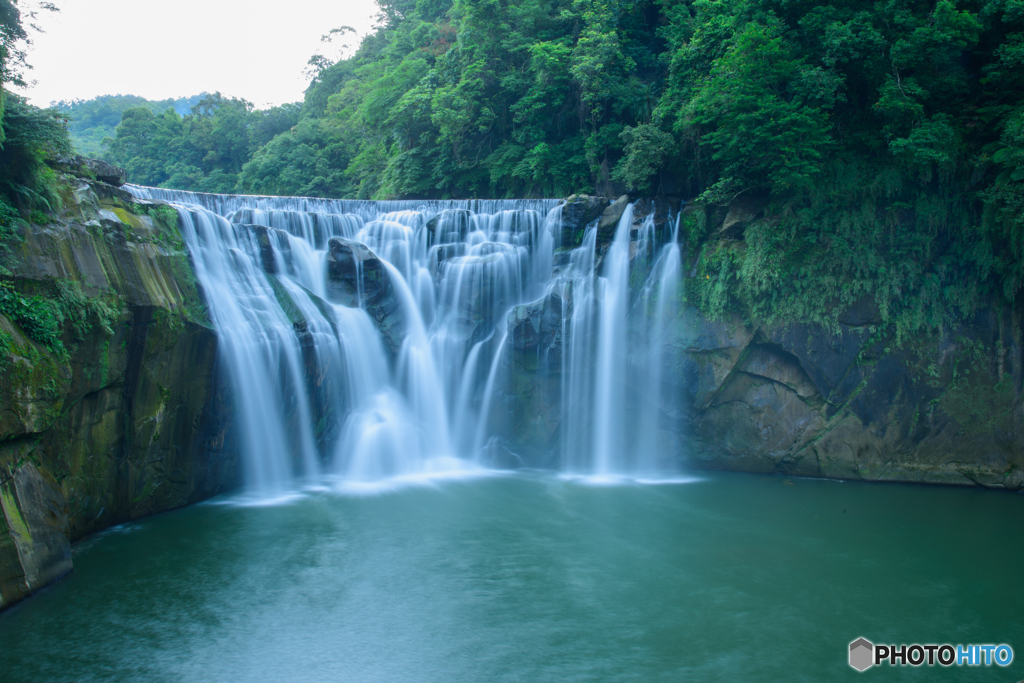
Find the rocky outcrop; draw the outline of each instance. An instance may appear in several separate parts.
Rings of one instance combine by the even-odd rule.
[[[10,285],[31,308],[0,315],[0,496],[4,523],[0,523],[0,607],[9,605],[71,570],[70,542],[104,528],[201,500],[240,483],[237,456],[229,435],[230,411],[226,388],[217,369],[217,337],[206,321],[203,302],[177,228],[177,214],[167,206],[132,200],[126,193],[91,178],[68,177],[64,213],[48,224],[25,226],[10,263]],[[48,344],[39,343],[25,326],[48,311],[61,315],[60,339]]]
[[[525,357],[536,355],[539,363],[560,363],[562,350],[562,319],[572,314],[564,308],[562,297],[557,293],[551,292],[532,304],[514,306],[506,317],[512,347],[516,353]]]
[[[1015,490],[1024,486],[1024,447],[1021,417],[1021,347],[1016,316],[1007,313],[1004,320],[991,312],[958,329],[897,346],[873,325],[840,325],[839,331],[827,331],[816,325],[798,324],[761,329],[705,410],[693,414],[694,442],[689,458],[695,466],[852,479],[974,485]]]
[[[447,209],[439,213],[428,221],[426,225],[428,245],[448,244],[461,243],[465,241],[471,228],[471,212],[464,209]]]
[[[571,195],[561,207],[562,232],[559,244],[561,248],[577,248],[582,244],[586,228],[592,224],[596,224],[598,245],[611,242],[620,219],[630,201],[629,196],[622,196],[613,201],[603,197],[583,195]],[[663,241],[668,238],[671,230],[671,221],[681,204],[680,200],[660,197],[636,199],[634,210],[634,225],[639,226],[648,215],[652,217],[659,239]]]
[[[614,239],[616,230],[623,215],[630,202],[628,196],[621,196],[604,210],[597,224],[597,243],[599,246],[610,242]]]
[[[255,239],[259,250],[260,262],[265,272],[269,275],[278,275],[282,269],[278,263],[278,259],[287,264],[291,257],[288,240],[282,231],[262,225],[242,224],[241,227],[250,231]]]
[[[562,248],[576,248],[582,244],[586,228],[600,217],[609,205],[608,198],[580,194],[567,197],[565,204],[561,206],[562,232],[559,243]]]
[[[655,198],[643,198],[636,201],[634,208],[634,231],[649,217],[654,229],[656,242],[661,243],[669,241],[672,237],[675,226],[675,220],[681,209],[685,209],[685,205],[680,200],[671,198],[659,197]]]
[[[399,300],[396,295],[387,267],[369,248],[358,241],[335,237],[328,241],[327,274],[327,296],[333,302],[352,307],[363,307],[380,329],[385,345],[393,355],[398,353],[404,336],[405,324]]]
[[[984,314],[962,328],[896,346],[870,318],[852,309],[844,317],[837,331],[803,323],[752,328],[739,318],[711,322],[689,307],[664,331],[661,403],[662,424],[676,433],[682,446],[682,461],[687,467],[847,479],[969,485],[1015,490],[1024,489],[1024,430],[1021,389],[1024,376],[1019,314]],[[545,320],[544,301],[510,313],[511,358],[508,406],[511,421],[503,426],[511,448],[525,457],[530,466],[551,466],[557,457],[561,386],[561,364],[536,362],[537,351],[559,358],[561,338]],[[620,390],[642,402],[649,389],[632,378]],[[634,328],[644,322],[638,317],[630,322]]]
[[[0,485],[0,503],[6,525],[0,523],[0,598],[2,607],[62,577],[72,570],[66,497],[60,486],[45,469],[41,470],[29,461],[9,475]]]
[[[105,161],[87,158],[79,155],[57,159],[53,164],[55,168],[79,178],[86,178],[99,181],[114,187],[120,187],[128,181],[126,171]]]
[[[500,387],[498,397],[502,409],[494,411],[496,416],[492,431],[502,436],[502,443],[492,445],[490,456],[493,466],[518,467],[524,466],[550,468],[557,467],[562,412],[561,399],[561,379],[563,347],[562,317],[571,315],[571,302],[565,302],[559,294],[552,292],[531,304],[512,307],[507,317],[508,335],[503,355],[507,383]]]

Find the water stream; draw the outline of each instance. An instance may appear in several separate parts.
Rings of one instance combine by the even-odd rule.
[[[367,486],[390,480],[478,473],[492,464],[488,449],[500,435],[494,433],[495,392],[510,380],[502,354],[508,353],[508,313],[514,307],[557,294],[562,302],[563,352],[561,363],[564,405],[556,463],[565,473],[606,479],[668,476],[674,473],[657,454],[661,328],[664,319],[677,315],[681,271],[677,230],[659,244],[652,215],[635,222],[632,204],[623,213],[610,244],[598,244],[596,221],[588,227],[582,244],[567,255],[559,247],[563,230],[560,200],[370,201],[215,195],[127,186],[138,198],[168,201],[178,209],[182,234],[196,265],[234,393],[249,488],[258,492],[274,492],[329,477],[343,486]],[[643,411],[641,420],[627,419],[626,376],[638,374],[655,409]],[[627,317],[639,305],[653,322],[649,335],[630,334]],[[554,267],[558,255],[569,267]]]

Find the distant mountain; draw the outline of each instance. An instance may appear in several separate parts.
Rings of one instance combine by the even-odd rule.
[[[132,107],[148,107],[157,115],[172,107],[180,116],[188,115],[193,107],[208,94],[204,92],[193,96],[155,101],[133,95],[106,95],[87,100],[70,100],[56,103],[55,107],[69,118],[68,128],[77,151],[86,156],[97,158],[103,157],[106,151],[102,143],[105,138],[114,137],[116,126],[120,123],[123,111]]]

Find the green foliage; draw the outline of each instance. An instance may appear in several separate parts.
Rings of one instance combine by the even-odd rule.
[[[3,114],[3,123],[6,139],[0,147],[0,194],[6,197],[8,203],[26,212],[37,210],[57,211],[62,208],[60,196],[56,189],[57,177],[46,162],[71,154],[72,148],[63,117],[53,110],[45,110],[29,105],[20,97],[8,93]]]
[[[5,370],[8,368],[10,361],[9,356],[11,349],[11,343],[14,339],[7,333],[0,330],[0,370]]]
[[[12,251],[11,247],[18,238],[17,227],[20,217],[16,209],[5,199],[0,196],[0,276],[7,276],[11,275],[8,264]]]
[[[696,205],[692,205],[685,208],[680,217],[680,238],[683,243],[687,245],[698,245],[702,243],[707,231],[707,216],[706,212],[703,208]]]
[[[724,240],[692,231],[699,275],[687,295],[708,314],[722,316],[730,307],[757,321],[814,320],[833,327],[839,314],[860,297],[872,297],[898,342],[915,333],[965,318],[994,297],[1013,302],[1024,282],[1024,147],[1022,45],[1024,13],[1006,0],[871,3],[863,2],[823,5],[746,0],[734,3],[703,0],[661,4],[670,22],[661,31],[670,46],[669,76],[654,119],[673,130],[682,142],[677,170],[683,186],[722,221],[727,207],[756,207],[755,216],[740,234]]]
[[[0,0],[0,89],[8,83],[23,86],[24,82],[21,73],[25,66],[25,52],[22,47],[23,41],[27,40],[28,36],[23,26],[20,12],[16,4],[16,0]],[[3,97],[0,93],[0,114],[2,114],[2,101]],[[0,127],[0,143],[4,138],[1,125]]]
[[[333,64],[319,58],[311,61],[312,80],[303,104],[243,115],[226,99],[208,113],[224,121],[203,134],[195,129],[206,113],[192,112],[193,121],[128,108],[110,147],[110,160],[126,167],[133,182],[209,191],[235,189],[243,192],[351,197],[558,196],[597,185],[612,188],[612,170],[623,155],[625,128],[650,125],[665,69],[656,52],[665,45],[656,35],[661,18],[653,0],[527,0],[518,3],[468,0],[405,0],[381,3],[380,29],[365,38],[353,57]],[[643,141],[665,143],[672,133],[643,128],[626,179],[640,172]],[[237,149],[244,129],[249,144],[240,171],[237,157],[223,148]]]
[[[136,210],[140,209],[153,220],[155,233],[153,241],[163,247],[184,253],[186,249],[179,230],[179,217],[177,211],[173,208],[163,204],[158,205],[137,205]]]
[[[347,193],[353,183],[344,172],[355,146],[339,138],[335,127],[320,119],[304,119],[286,133],[274,137],[269,144],[258,150],[239,175],[238,188],[241,192],[267,194],[305,196],[339,196]]]
[[[23,75],[25,70],[31,68],[26,62],[27,50],[31,43],[23,21],[28,18],[28,27],[39,30],[33,22],[41,11],[58,11],[54,4],[45,0],[32,4],[24,14],[17,5],[17,0],[0,0],[0,147],[5,142],[7,135],[5,117],[8,95],[6,88],[9,83],[18,86],[26,86]]]
[[[87,297],[82,290],[80,284],[74,280],[59,279],[54,281],[57,303],[63,320],[69,321],[76,340],[82,340],[96,326],[107,335],[113,335],[112,324],[119,316],[119,311],[113,300]]]
[[[1000,245],[1005,245],[1004,259],[983,258],[986,266],[990,263],[1002,281],[1003,296],[1011,300],[1024,284],[1024,111],[1020,111],[1006,123],[999,141],[991,144],[987,149],[991,154],[990,158],[999,170],[995,182],[982,193],[990,208],[990,213],[986,216],[988,229],[984,245],[990,248]]]
[[[171,108],[156,114],[150,106],[129,107],[124,110],[114,138],[109,144],[108,160],[125,168],[131,182],[206,192],[233,192],[238,184],[238,176],[253,151],[298,122],[298,105],[288,105],[261,112],[254,111],[253,106],[244,100],[224,97],[216,93],[203,97],[184,118]]]
[[[74,340],[80,341],[96,327],[108,336],[113,334],[112,325],[120,316],[120,307],[115,295],[111,294],[105,297],[87,297],[76,280],[56,279],[53,283],[53,292],[51,296],[28,296],[18,293],[10,282],[0,282],[0,312],[21,327],[29,337],[62,358],[66,358],[67,352],[62,340],[63,325],[68,322]]]
[[[754,320],[803,319],[834,325],[840,310],[862,297],[872,297],[899,338],[967,316],[994,295],[1013,302],[1024,285],[1024,15],[1019,0],[960,0],[822,3],[734,0],[383,0],[377,30],[364,38],[355,55],[334,64],[315,59],[304,103],[259,113],[245,102],[212,96],[187,115],[126,109],[110,151],[137,182],[201,190],[369,198],[560,196],[581,191],[615,195],[628,190],[696,198],[701,210],[690,212],[681,227],[700,274],[686,295],[712,316],[734,309]],[[730,209],[745,208],[754,214],[740,231],[718,232]]]
[[[155,115],[163,114],[168,108],[173,109],[180,115],[185,115],[209,93],[204,93],[187,98],[169,99],[159,101],[151,101],[141,97],[130,95],[107,95],[87,100],[69,100],[58,102],[54,107],[68,119],[68,129],[76,151],[85,156],[99,159],[106,155],[109,142],[114,136],[117,125],[121,122],[123,112],[130,108],[147,108]]]
[[[66,351],[60,337],[64,315],[59,305],[53,300],[39,296],[27,297],[21,295],[7,282],[0,282],[0,312],[20,326],[30,338],[46,347],[52,352],[66,357]]]
[[[655,124],[640,124],[634,128],[628,126],[620,136],[625,142],[625,151],[626,155],[613,172],[613,178],[623,182],[630,188],[644,194],[649,193],[652,188],[651,178],[662,168],[665,158],[674,151],[675,141],[671,134],[661,130]]]
[[[807,67],[792,44],[784,39],[785,29],[778,20],[765,23],[750,22],[734,36],[724,54],[713,63],[706,81],[683,108],[681,125],[691,129],[705,129],[699,140],[719,169],[718,183],[725,182],[738,187],[769,187],[780,194],[809,187],[820,168],[820,163],[830,142],[827,116],[817,104],[820,100],[835,99],[834,92],[814,92],[807,85]]]

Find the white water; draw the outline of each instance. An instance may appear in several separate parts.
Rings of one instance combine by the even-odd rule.
[[[499,387],[508,382],[506,317],[510,308],[556,292],[563,300],[561,463],[566,473],[603,478],[665,476],[657,457],[664,325],[679,312],[677,298],[682,268],[676,232],[657,254],[652,216],[636,229],[632,204],[625,210],[599,268],[595,225],[562,273],[553,267],[561,229],[561,211],[558,200],[501,200],[384,202],[214,195],[126,186],[136,197],[166,201],[178,208],[182,234],[193,257],[232,386],[250,489],[268,494],[331,474],[346,487],[479,472],[487,463],[485,446],[492,440],[490,417],[504,407],[494,400]],[[386,340],[365,307],[350,307],[331,297],[328,280],[329,240],[334,236],[364,244],[382,261],[397,315],[405,323],[399,340]],[[638,335],[629,335],[630,314],[640,305],[651,323]],[[647,396],[638,418],[626,414],[637,389]],[[255,226],[264,226],[272,255],[262,252]],[[358,269],[356,301],[362,300],[364,273]]]

